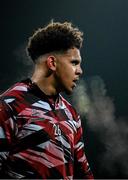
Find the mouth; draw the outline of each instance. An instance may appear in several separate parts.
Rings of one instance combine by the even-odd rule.
[[[76,87],[78,83],[79,79],[75,79],[73,80],[74,86],[75,87]]]

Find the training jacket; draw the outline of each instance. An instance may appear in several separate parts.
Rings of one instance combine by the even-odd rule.
[[[86,158],[84,151],[84,146],[82,138],[82,130],[80,116],[76,112],[74,108],[59,94],[56,96],[47,96],[40,90],[36,84],[32,83],[30,79],[28,79],[17,83],[5,92],[0,96],[0,171],[0,178],[27,179],[76,179],[93,179],[93,176]]]

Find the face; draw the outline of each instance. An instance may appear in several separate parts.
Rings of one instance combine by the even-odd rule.
[[[60,54],[56,56],[56,68],[55,75],[56,83],[56,87],[58,90],[59,91],[64,91],[68,94],[72,93],[73,89],[76,87],[77,81],[78,81],[80,76],[82,73],[81,64],[81,60],[80,51],[76,48],[71,48],[73,49],[69,49],[66,53]]]

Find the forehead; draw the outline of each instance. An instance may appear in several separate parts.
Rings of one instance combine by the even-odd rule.
[[[64,53],[64,56],[70,57],[72,59],[76,59],[81,60],[80,50],[74,47],[75,48],[72,48],[66,51],[66,53]]]
[[[54,54],[57,59],[58,62],[63,63],[71,62],[73,60],[78,61],[78,63],[81,63],[81,59],[80,50],[74,47],[75,48],[68,49],[67,51],[60,53]]]

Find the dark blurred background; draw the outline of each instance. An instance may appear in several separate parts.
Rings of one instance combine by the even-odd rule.
[[[28,76],[31,72],[32,66],[31,61],[27,59],[24,51],[28,38],[37,28],[46,24],[52,19],[56,21],[70,21],[80,28],[84,33],[84,43],[81,52],[83,60],[82,64],[84,72],[83,77],[85,81],[87,80],[92,82],[92,78],[99,77],[100,84],[103,84],[106,91],[105,100],[110,99],[112,106],[114,106],[113,116],[114,122],[118,130],[113,135],[114,129],[109,133],[110,129],[107,125],[107,131],[101,131],[102,126],[98,127],[101,129],[91,128],[87,120],[83,116],[82,119],[84,131],[84,136],[86,148],[86,153],[92,170],[96,178],[108,179],[113,178],[128,178],[128,161],[127,146],[124,148],[127,144],[128,130],[127,120],[128,114],[127,106],[128,98],[127,92],[128,92],[128,45],[128,0],[50,0],[44,1],[46,0],[1,0],[0,3],[0,68],[0,92],[5,90],[15,82]],[[110,145],[109,143],[112,137],[117,136],[117,133],[121,135]],[[116,155],[115,149],[112,147],[121,149]],[[105,141],[106,143],[106,136],[109,147],[102,141]],[[115,158],[111,165],[110,161],[113,157]],[[107,153],[107,157],[103,158],[103,154]],[[111,126],[111,121],[109,121],[110,128],[115,126]],[[119,131],[120,127],[122,127],[121,131]],[[125,126],[125,134],[123,129]],[[105,136],[103,132],[107,132]]]

